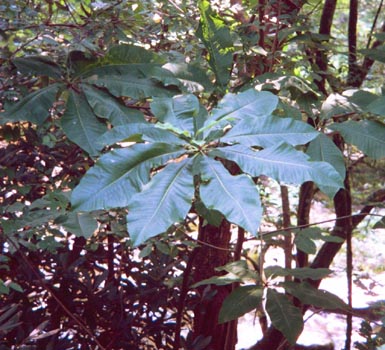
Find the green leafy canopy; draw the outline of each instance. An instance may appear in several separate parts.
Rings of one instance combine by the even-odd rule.
[[[306,143],[318,137],[318,133],[305,123],[288,118],[282,119],[271,114],[278,104],[278,98],[272,94],[251,89],[238,94],[227,94],[210,114],[205,110],[194,95],[185,95],[155,98],[151,104],[151,111],[158,122],[150,123],[143,118],[133,118],[133,123],[119,124],[101,137],[100,142],[110,144],[124,140],[136,141],[129,147],[116,149],[102,156],[83,178],[72,194],[72,205],[75,210],[86,211],[123,207],[128,208],[127,228],[134,245],[138,245],[150,238],[165,232],[175,223],[182,222],[196,203],[203,203],[208,212],[217,211],[230,222],[240,226],[255,235],[258,229],[262,213],[262,206],[259,196],[259,191],[253,179],[262,174],[269,176],[278,181],[300,184],[306,181],[314,181],[332,197],[342,185],[342,177],[330,163],[322,161],[312,161],[310,157],[294,147]],[[96,105],[91,101],[91,107]]]

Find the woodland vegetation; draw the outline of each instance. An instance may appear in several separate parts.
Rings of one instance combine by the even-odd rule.
[[[308,310],[344,313],[347,325],[345,349],[375,350],[385,343],[385,315],[382,302],[361,311],[352,307],[353,275],[357,256],[352,248],[352,237],[360,232],[360,224],[366,222],[369,230],[383,234],[385,189],[385,99],[384,88],[385,38],[384,5],[382,0],[185,0],[151,1],[2,0],[0,8],[0,349],[94,350],[141,349],[232,350],[237,346],[237,319],[249,311],[256,311],[263,336],[255,339],[254,350],[295,349],[304,324],[303,314]],[[338,252],[345,251],[348,291],[347,302],[319,287],[322,279],[332,274],[330,267]],[[316,200],[335,212],[330,231],[309,219]],[[285,257],[283,266],[266,264],[264,256],[272,248],[279,249]],[[363,317],[361,330],[352,328],[352,315]],[[361,332],[365,340],[352,344],[351,332]]]

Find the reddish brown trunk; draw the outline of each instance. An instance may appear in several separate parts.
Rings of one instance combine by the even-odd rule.
[[[195,311],[194,320],[194,330],[195,338],[199,336],[210,337],[211,341],[208,349],[215,350],[231,350],[235,349],[236,339],[234,335],[234,327],[229,326],[231,323],[218,324],[218,318],[220,309],[225,298],[231,291],[231,286],[218,286],[210,285],[198,287],[198,291],[201,297],[201,302]],[[223,221],[221,225],[217,227],[208,224],[204,226],[200,225],[199,239],[202,243],[195,259],[195,271],[194,278],[196,282],[219,274],[214,268],[224,265],[230,261],[231,257],[229,247],[231,235],[229,222]]]

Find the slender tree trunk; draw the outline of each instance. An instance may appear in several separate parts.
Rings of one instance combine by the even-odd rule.
[[[225,298],[231,291],[231,286],[219,286],[210,285],[198,287],[198,291],[202,300],[194,311],[194,338],[200,337],[211,338],[210,346],[206,349],[215,350],[234,350],[237,340],[233,333],[234,329],[230,322],[222,324],[218,324],[218,318],[220,309]],[[222,266],[231,261],[230,246],[231,233],[230,228],[230,224],[224,220],[218,228],[209,224],[203,225],[201,221],[199,231],[199,240],[201,243],[195,259],[195,269],[194,278],[195,282],[217,275],[216,267]]]
[[[300,188],[298,209],[297,210],[297,225],[300,226],[309,224],[309,220],[311,205],[314,196],[315,190],[314,183],[309,181],[302,184]],[[297,253],[296,257],[297,267],[306,267],[308,264],[308,254],[304,252],[297,248]]]
[[[324,5],[322,14],[321,16],[319,33],[325,35],[331,35],[331,29],[335,11],[337,2],[337,0],[326,0]],[[326,83],[328,76],[327,72],[328,68],[328,61],[326,53],[323,51],[318,50],[316,53],[316,60],[315,60],[319,70],[318,74],[321,76],[321,80],[316,80],[315,83],[317,85],[321,92],[327,95]],[[331,86],[333,83],[330,84],[330,80],[329,83]],[[332,89],[334,90],[333,85]]]
[[[348,49],[349,47],[348,63],[349,69],[347,82],[348,86],[357,87],[361,86],[361,81],[359,71],[359,67],[357,63],[357,32],[358,10],[358,0],[350,0],[349,18],[348,31]]]

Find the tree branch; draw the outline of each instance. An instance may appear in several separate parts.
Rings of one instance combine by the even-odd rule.
[[[357,32],[358,10],[358,0],[350,0],[349,18],[348,29],[348,51],[349,49],[348,58],[348,68],[349,66],[348,73],[347,84],[350,86],[357,87],[361,85],[361,80],[359,77],[359,70],[357,62]]]

